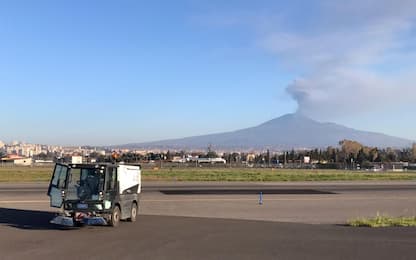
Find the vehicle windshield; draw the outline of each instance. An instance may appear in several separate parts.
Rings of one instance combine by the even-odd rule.
[[[102,186],[102,180],[103,176],[100,171],[102,170],[94,168],[72,168],[70,174],[66,199],[69,200],[79,200],[83,201],[88,200],[98,200],[99,196],[100,186]]]

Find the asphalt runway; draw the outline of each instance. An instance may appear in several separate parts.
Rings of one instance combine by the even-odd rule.
[[[122,222],[119,228],[101,227],[85,227],[78,229],[65,229],[49,224],[54,215],[54,210],[50,208],[45,184],[0,184],[0,259],[150,259],[415,259],[416,239],[416,228],[387,228],[377,229],[348,227],[344,225],[348,219],[356,217],[373,216],[378,212],[395,216],[406,215],[416,215],[416,182],[377,182],[265,183],[157,183],[145,182],[143,188],[138,223]],[[263,192],[263,205],[259,205],[259,192]]]
[[[140,214],[147,215],[199,217],[270,221],[303,223],[308,224],[343,224],[354,218],[375,216],[377,213],[398,216],[416,215],[416,182],[324,182],[280,183],[211,183],[195,182],[191,183],[181,182],[144,182],[140,206]],[[46,195],[47,184],[0,184],[0,207],[49,211],[54,210],[49,207],[49,199]],[[263,192],[263,205],[259,205],[259,193]]]

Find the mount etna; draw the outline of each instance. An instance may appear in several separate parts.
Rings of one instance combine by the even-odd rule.
[[[410,147],[413,141],[397,137],[390,136],[379,133],[357,130],[333,123],[327,123],[319,122],[298,114],[288,114],[253,127],[229,132],[196,136],[177,139],[166,140],[142,143],[134,143],[117,146],[121,148],[140,149],[206,149],[209,145],[216,149],[231,150],[268,149],[273,149],[277,150],[321,148],[338,145],[339,141],[346,139],[357,141],[367,146],[382,147],[392,147],[397,148]]]

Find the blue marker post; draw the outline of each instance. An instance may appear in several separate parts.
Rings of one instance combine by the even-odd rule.
[[[259,205],[263,205],[263,194],[264,193],[260,192],[259,197]]]

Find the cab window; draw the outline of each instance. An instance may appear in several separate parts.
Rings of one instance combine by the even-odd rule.
[[[53,177],[52,184],[54,186],[60,188],[65,188],[65,183],[67,175],[68,168],[65,166],[60,165],[56,165]]]
[[[106,190],[114,190],[116,189],[117,179],[117,175],[116,168],[115,168],[112,167],[107,169],[106,184]]]

